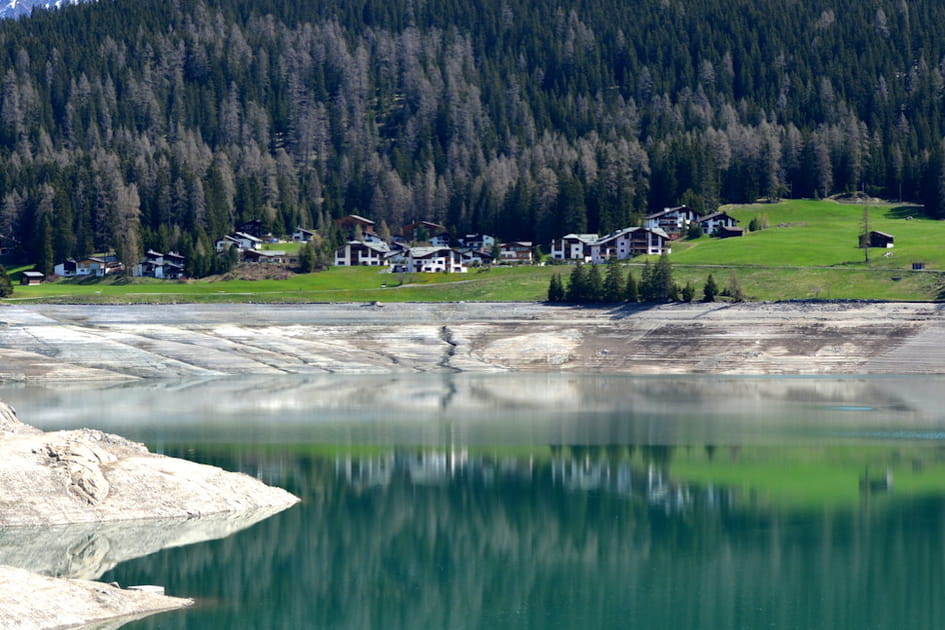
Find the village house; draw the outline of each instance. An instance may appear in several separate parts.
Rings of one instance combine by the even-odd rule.
[[[152,250],[147,250],[145,260],[139,263],[132,274],[139,277],[151,277],[161,279],[178,279],[184,275],[184,271],[185,257],[175,252],[163,253]]]
[[[588,262],[591,257],[591,245],[596,242],[599,237],[597,234],[577,234],[571,233],[559,239],[552,240],[550,254],[553,259],[560,260],[575,260],[583,262]]]
[[[358,215],[351,214],[344,217],[337,219],[336,223],[348,240],[356,240],[356,236],[360,230],[361,235],[368,234],[373,234],[375,231],[375,222]]]
[[[449,247],[449,234],[445,226],[440,224],[428,221],[417,221],[403,227],[402,234],[403,238],[409,242],[427,242],[436,247]]]
[[[10,253],[15,248],[15,243],[13,239],[4,235],[0,235],[0,256]]]
[[[738,221],[734,218],[724,212],[716,212],[711,214],[700,217],[698,221],[704,233],[709,234],[715,234],[716,230],[723,227],[730,228],[737,226]]]
[[[465,248],[460,250],[462,260],[464,265],[468,267],[475,266],[481,266],[491,264],[493,261],[492,253],[483,249],[467,249]]]
[[[870,231],[868,237],[869,248],[894,248],[894,236],[890,234],[878,231]],[[863,241],[867,238],[861,235],[860,247],[863,247]]]
[[[39,271],[32,270],[22,272],[20,276],[20,284],[24,286],[31,286],[40,285],[45,279],[45,274]]]
[[[261,239],[264,235],[262,221],[257,218],[251,220],[240,224],[236,226],[234,232],[246,234]]]
[[[475,233],[477,234],[468,234],[458,239],[460,245],[471,250],[480,250],[491,251],[496,243],[496,238],[490,235]]]
[[[464,273],[468,270],[463,263],[461,254],[456,250],[446,247],[412,247],[407,254],[405,264],[406,272],[439,272]]]
[[[267,264],[288,264],[292,262],[287,256],[286,252],[281,250],[260,250],[249,249],[241,251],[241,260],[246,263]]]
[[[307,229],[297,226],[291,237],[293,241],[298,242],[308,242],[316,235],[315,231]]]
[[[514,241],[500,244],[499,261],[503,263],[526,264],[530,264],[534,261],[531,241]]]
[[[659,255],[671,252],[670,238],[663,230],[656,228],[631,227],[620,230],[600,238],[591,245],[591,262],[598,264],[606,263],[612,257],[619,260],[623,260],[640,255]]]
[[[672,238],[678,237],[682,232],[686,230],[691,222],[696,220],[700,217],[695,211],[684,205],[676,207],[666,208],[659,212],[651,214],[645,217],[643,227],[652,229],[657,228],[662,230]]]
[[[262,239],[244,232],[233,232],[216,241],[215,248],[217,253],[223,253],[230,247],[234,246],[241,251],[260,249],[263,243]]]
[[[737,226],[733,226],[729,227],[724,225],[718,227],[716,233],[720,238],[724,238],[739,237],[744,236],[744,228]]]
[[[386,264],[391,254],[391,249],[386,243],[380,242],[349,241],[346,245],[335,250],[334,261],[335,266],[381,266]]]
[[[54,274],[61,277],[101,277],[122,271],[124,266],[113,256],[91,256],[78,259],[70,258],[64,262],[54,265]]]

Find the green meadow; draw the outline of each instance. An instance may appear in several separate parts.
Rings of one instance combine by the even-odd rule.
[[[788,200],[777,203],[721,207],[747,228],[753,218],[766,219],[768,228],[736,238],[720,239],[707,236],[674,242],[671,257],[675,280],[680,286],[692,281],[698,298],[709,273],[722,288],[735,279],[749,300],[834,299],[859,299],[901,301],[934,301],[942,297],[945,266],[945,222],[922,217],[919,207],[900,204],[863,204],[808,200]],[[374,268],[334,268],[329,271],[295,275],[287,279],[229,280],[205,279],[182,282],[147,279],[62,280],[33,287],[17,286],[10,302],[127,303],[226,302],[467,301],[544,301],[551,275],[558,272],[566,281],[570,266],[494,267],[462,274],[390,274]],[[895,247],[887,249],[870,248],[868,263],[857,239],[863,228],[865,210],[869,215],[869,228],[894,235]],[[639,257],[623,265],[639,273],[645,260]],[[20,272],[31,266],[7,266],[16,284]],[[923,262],[925,270],[912,271],[913,262]],[[284,243],[272,247],[289,249]]]

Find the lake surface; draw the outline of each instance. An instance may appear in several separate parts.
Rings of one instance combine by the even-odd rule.
[[[125,584],[164,584],[169,594],[196,597],[197,607],[128,624],[125,630],[251,628],[648,628],[653,629],[942,628],[945,620],[945,378],[660,378],[505,375],[335,376],[235,379],[105,387],[0,387],[0,398],[13,404],[24,421],[46,429],[92,426],[146,442],[153,450],[248,473],[302,496],[303,503],[228,538],[163,551],[120,564],[100,578]]]

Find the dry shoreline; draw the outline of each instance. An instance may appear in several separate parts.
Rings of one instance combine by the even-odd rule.
[[[945,374],[945,305],[929,303],[791,302],[787,303],[694,304],[647,307],[587,308],[525,303],[395,303],[387,304],[90,306],[24,305],[0,306],[0,381],[32,382],[207,377],[241,374],[545,371],[654,374]]]

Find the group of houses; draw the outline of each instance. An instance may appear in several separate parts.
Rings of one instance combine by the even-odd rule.
[[[494,263],[511,264],[530,264],[534,262],[534,243],[527,241],[498,242],[495,237],[484,234],[468,234],[454,239],[444,225],[430,221],[417,221],[403,227],[399,234],[383,238],[378,233],[375,222],[362,216],[350,214],[335,221],[345,238],[345,243],[334,251],[333,262],[337,267],[362,266],[386,267],[395,272],[437,272],[464,273],[470,268]],[[563,261],[579,261],[600,264],[613,258],[623,260],[640,255],[658,255],[671,252],[671,242],[685,233],[694,222],[699,224],[703,231],[723,238],[743,235],[735,219],[721,211],[702,216],[684,205],[657,212],[646,217],[642,226],[625,228],[606,235],[572,233],[551,241],[551,259]],[[215,250],[220,255],[234,249],[240,262],[297,265],[299,261],[298,253],[264,247],[280,240],[264,232],[262,221],[255,219],[236,226],[234,230],[215,241]],[[102,277],[125,270],[114,254],[69,259],[55,266],[54,273],[61,277]],[[185,275],[185,257],[179,253],[148,250],[144,258],[132,271],[135,276],[178,280]],[[309,242],[316,234],[314,230],[298,227],[291,236],[293,242]],[[26,279],[31,283],[43,282],[42,274],[37,272]]]
[[[597,264],[602,264],[613,258],[623,260],[640,255],[659,255],[671,252],[671,242],[686,233],[692,223],[698,223],[703,231],[724,238],[743,235],[743,231],[737,224],[737,220],[722,211],[702,216],[686,206],[679,206],[654,213],[645,217],[643,226],[626,228],[601,236],[597,234],[569,234],[552,241],[550,253],[552,259],[578,261]]]
[[[334,251],[334,266],[386,266],[397,272],[437,272],[464,273],[471,267],[497,262],[529,264],[533,262],[533,243],[526,241],[517,241],[498,243],[493,236],[482,234],[470,234],[457,238],[455,247],[446,226],[428,221],[420,221],[404,226],[400,234],[387,239],[381,238],[376,231],[374,222],[358,215],[349,215],[337,221],[346,238],[345,244]]]
[[[54,265],[54,275],[65,278],[103,277],[125,271],[124,265],[120,262],[115,254],[106,254],[76,258],[68,258],[64,262]],[[143,260],[137,264],[133,270],[133,275],[140,277],[151,277],[161,279],[179,279],[185,275],[185,257],[177,252],[163,253],[148,249]],[[31,285],[41,282],[44,278],[40,272],[36,272],[31,278]]]

